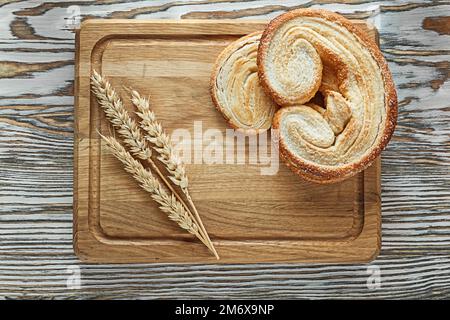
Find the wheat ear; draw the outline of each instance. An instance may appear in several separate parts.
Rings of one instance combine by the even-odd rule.
[[[154,113],[150,108],[149,100],[140,96],[138,92],[134,90],[129,90],[131,95],[131,100],[132,102],[138,110],[137,114],[141,119],[141,127],[146,133],[146,139],[152,143],[154,149],[158,154],[158,160],[165,164],[165,166],[170,175],[169,177],[175,185],[178,185],[184,193],[189,204],[192,209],[201,229],[207,237],[207,241],[211,242],[204,226],[201,220],[197,209],[192,199],[188,189],[189,184],[184,164],[176,154],[169,136],[164,131],[161,124],[158,122]]]
[[[173,194],[169,195],[169,193],[164,190],[159,181],[151,172],[145,169],[141,163],[137,160],[121,145],[119,141],[112,137],[107,137],[100,134],[100,135],[115,157],[124,164],[124,169],[131,174],[138,182],[143,189],[151,194],[152,199],[158,203],[161,210],[167,214],[169,218],[177,223],[182,229],[186,230],[190,233],[195,235],[206,245],[205,240],[200,236],[198,226],[189,215],[183,205],[177,200]]]
[[[92,90],[108,119],[122,137],[124,142],[129,146],[132,153],[137,157],[148,162],[154,172],[156,172],[165,185],[185,208],[190,215],[193,216],[188,207],[156,165],[151,158],[151,150],[148,146],[137,123],[130,117],[120,98],[113,88],[110,83],[94,70],[91,78]],[[206,245],[219,260],[219,257],[205,229],[201,228],[199,231],[200,235],[206,240]]]

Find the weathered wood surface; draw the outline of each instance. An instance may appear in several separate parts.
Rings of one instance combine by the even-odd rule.
[[[0,3],[0,164],[0,298],[200,298],[205,297],[222,298],[450,298],[450,85],[449,74],[450,64],[450,1],[299,1],[115,1],[62,1],[50,2],[6,0]],[[303,6],[328,8],[355,18],[369,18],[379,29],[382,49],[389,62],[399,93],[399,124],[393,139],[383,155],[382,170],[383,245],[380,257],[369,266],[379,266],[381,274],[381,288],[369,290],[366,285],[368,265],[337,266],[325,265],[225,265],[220,266],[158,265],[80,265],[73,253],[72,242],[73,90],[74,33],[65,26],[67,19],[78,12],[85,18],[99,17],[149,19],[164,18],[270,18],[288,9]],[[68,268],[78,265],[81,269],[82,289],[67,289]]]

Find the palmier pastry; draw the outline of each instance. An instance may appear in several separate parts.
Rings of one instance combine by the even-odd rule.
[[[257,32],[241,38],[234,42],[224,49],[217,59],[215,67],[212,73],[211,82],[211,93],[212,99],[216,107],[222,114],[229,124],[234,128],[249,131],[256,130],[256,131],[269,129],[277,106],[270,97],[268,97],[259,83],[256,60],[259,41],[262,32]]]
[[[393,81],[386,62],[375,43],[349,21],[340,15],[324,10],[300,9],[283,14],[271,21],[261,37],[258,53],[258,65],[261,84],[269,95],[282,107],[275,115],[273,121],[273,129],[279,129],[280,143],[280,155],[292,170],[308,180],[321,183],[330,183],[340,181],[352,176],[369,166],[379,155],[390,139],[395,127],[397,118],[397,97]],[[323,98],[323,105],[307,102],[316,95],[318,90]]]

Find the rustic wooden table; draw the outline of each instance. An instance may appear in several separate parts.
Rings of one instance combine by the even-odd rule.
[[[54,2],[5,0],[0,3],[0,298],[286,298],[450,298],[450,1],[336,1],[273,1],[196,0],[192,1],[58,1]],[[81,19],[98,17],[140,19],[271,18],[289,9],[301,7],[320,7],[340,12],[352,18],[368,19],[379,29],[382,49],[389,62],[399,92],[399,121],[395,135],[382,158],[383,245],[380,257],[369,265],[165,265],[88,265],[79,263],[72,250],[72,209],[74,34],[71,29]],[[74,278],[79,270],[81,277],[81,287]]]

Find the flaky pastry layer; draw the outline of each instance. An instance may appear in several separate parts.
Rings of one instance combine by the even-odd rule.
[[[262,32],[257,32],[241,38],[229,45],[219,56],[212,74],[211,81],[211,93],[212,99],[216,107],[222,114],[227,121],[233,128],[247,130],[265,130],[270,128],[277,106],[260,85],[257,72],[258,72],[256,60],[259,42]]]
[[[291,169],[308,180],[323,183],[329,183],[344,180],[369,166],[378,156],[390,139],[396,125],[397,113],[397,97],[394,84],[386,62],[375,43],[349,21],[340,15],[324,10],[300,9],[283,14],[270,22],[261,39],[258,54],[258,64],[260,81],[266,92],[282,107],[275,115],[272,128],[279,129],[281,156]],[[323,96],[324,102],[323,106],[307,102],[318,93]]]

